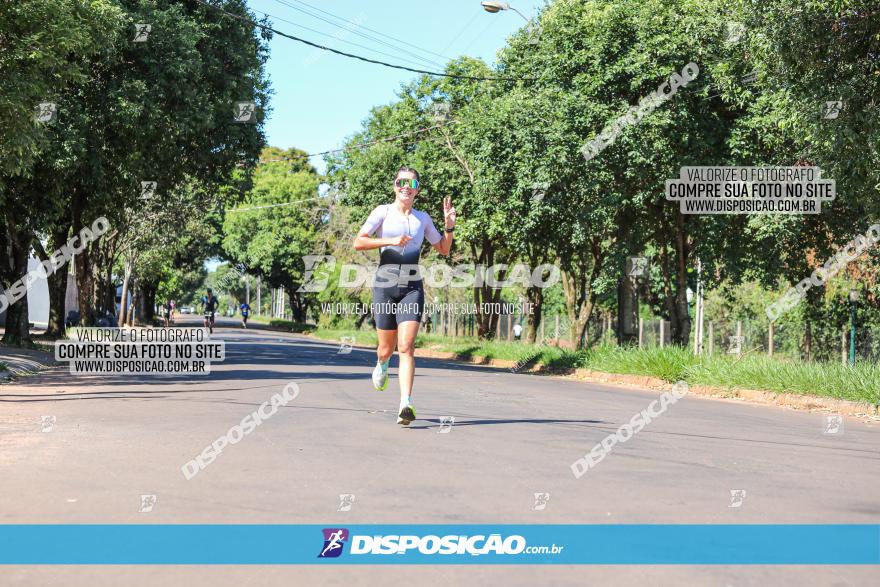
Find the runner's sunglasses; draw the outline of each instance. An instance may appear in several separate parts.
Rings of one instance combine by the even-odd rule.
[[[399,188],[409,187],[414,190],[419,189],[419,179],[413,179],[399,178],[395,180],[395,185]]]

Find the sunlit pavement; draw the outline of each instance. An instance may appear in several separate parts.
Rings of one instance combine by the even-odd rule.
[[[388,390],[376,393],[369,379],[376,356],[363,348],[341,353],[339,345],[267,330],[242,330],[234,319],[221,320],[215,337],[226,341],[226,359],[205,376],[72,376],[64,366],[0,387],[0,515],[3,523],[264,523],[268,524],[449,523],[559,524],[678,523],[877,523],[880,470],[880,426],[847,418],[842,433],[823,434],[824,417],[818,414],[687,396],[577,480],[570,465],[656,398],[659,391],[637,391],[431,359],[419,359],[413,399],[420,418],[407,430],[395,425],[398,396],[395,357]],[[126,584],[259,585],[301,580],[326,584],[388,584],[404,577],[426,584],[455,584],[496,581],[508,584],[585,584],[592,580],[611,580],[616,584],[768,585],[772,584],[865,585],[876,579],[876,567],[733,567],[447,566],[437,567],[188,567],[4,567],[2,585]],[[188,481],[180,468],[292,381],[300,387],[299,395]],[[349,511],[340,511],[340,495],[353,495]],[[543,509],[536,509],[536,493],[550,494]],[[182,317],[182,324],[197,325],[198,317]]]

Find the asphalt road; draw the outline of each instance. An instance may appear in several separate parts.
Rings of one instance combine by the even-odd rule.
[[[420,418],[406,430],[395,423],[398,400],[395,357],[388,390],[376,393],[369,380],[375,353],[360,349],[340,355],[338,345],[265,330],[241,330],[229,319],[214,335],[226,341],[226,359],[207,375],[163,377],[73,376],[62,367],[0,387],[0,522],[5,523],[285,523],[293,524],[424,523],[877,523],[880,516],[880,425],[848,418],[842,433],[824,435],[822,414],[687,396],[578,480],[570,464],[659,396],[659,392],[631,390],[433,359],[419,359],[413,399]],[[512,585],[610,583],[632,585],[867,585],[877,580],[877,567],[831,566],[446,566],[250,567],[11,566],[0,569],[2,585],[233,585],[290,584],[291,580],[328,584],[384,584],[412,579],[424,584],[469,584],[488,581]],[[292,381],[300,387],[299,395],[193,478],[186,481],[180,467]],[[157,496],[151,512],[141,512],[141,495]],[[341,494],[355,495],[350,511],[339,511]],[[536,509],[535,492],[550,494],[544,509]],[[745,491],[740,506],[731,508],[732,490]],[[443,417],[455,417],[452,429],[440,434]],[[55,417],[50,431],[44,432],[44,416]]]

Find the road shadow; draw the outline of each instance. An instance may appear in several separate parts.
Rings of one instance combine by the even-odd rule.
[[[591,419],[587,420],[581,419],[544,419],[528,418],[526,419],[482,419],[460,420],[456,419],[451,428],[463,426],[507,424],[609,424],[609,422]],[[415,422],[428,422],[431,424],[419,424],[421,425],[410,424],[409,429],[414,429],[419,430],[440,428],[445,423],[438,419],[426,418],[413,421]]]

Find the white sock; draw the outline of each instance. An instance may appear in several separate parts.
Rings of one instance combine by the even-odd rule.
[[[411,404],[411,396],[405,396],[407,397],[402,397],[401,400],[400,406],[401,408],[406,407],[406,406]]]

